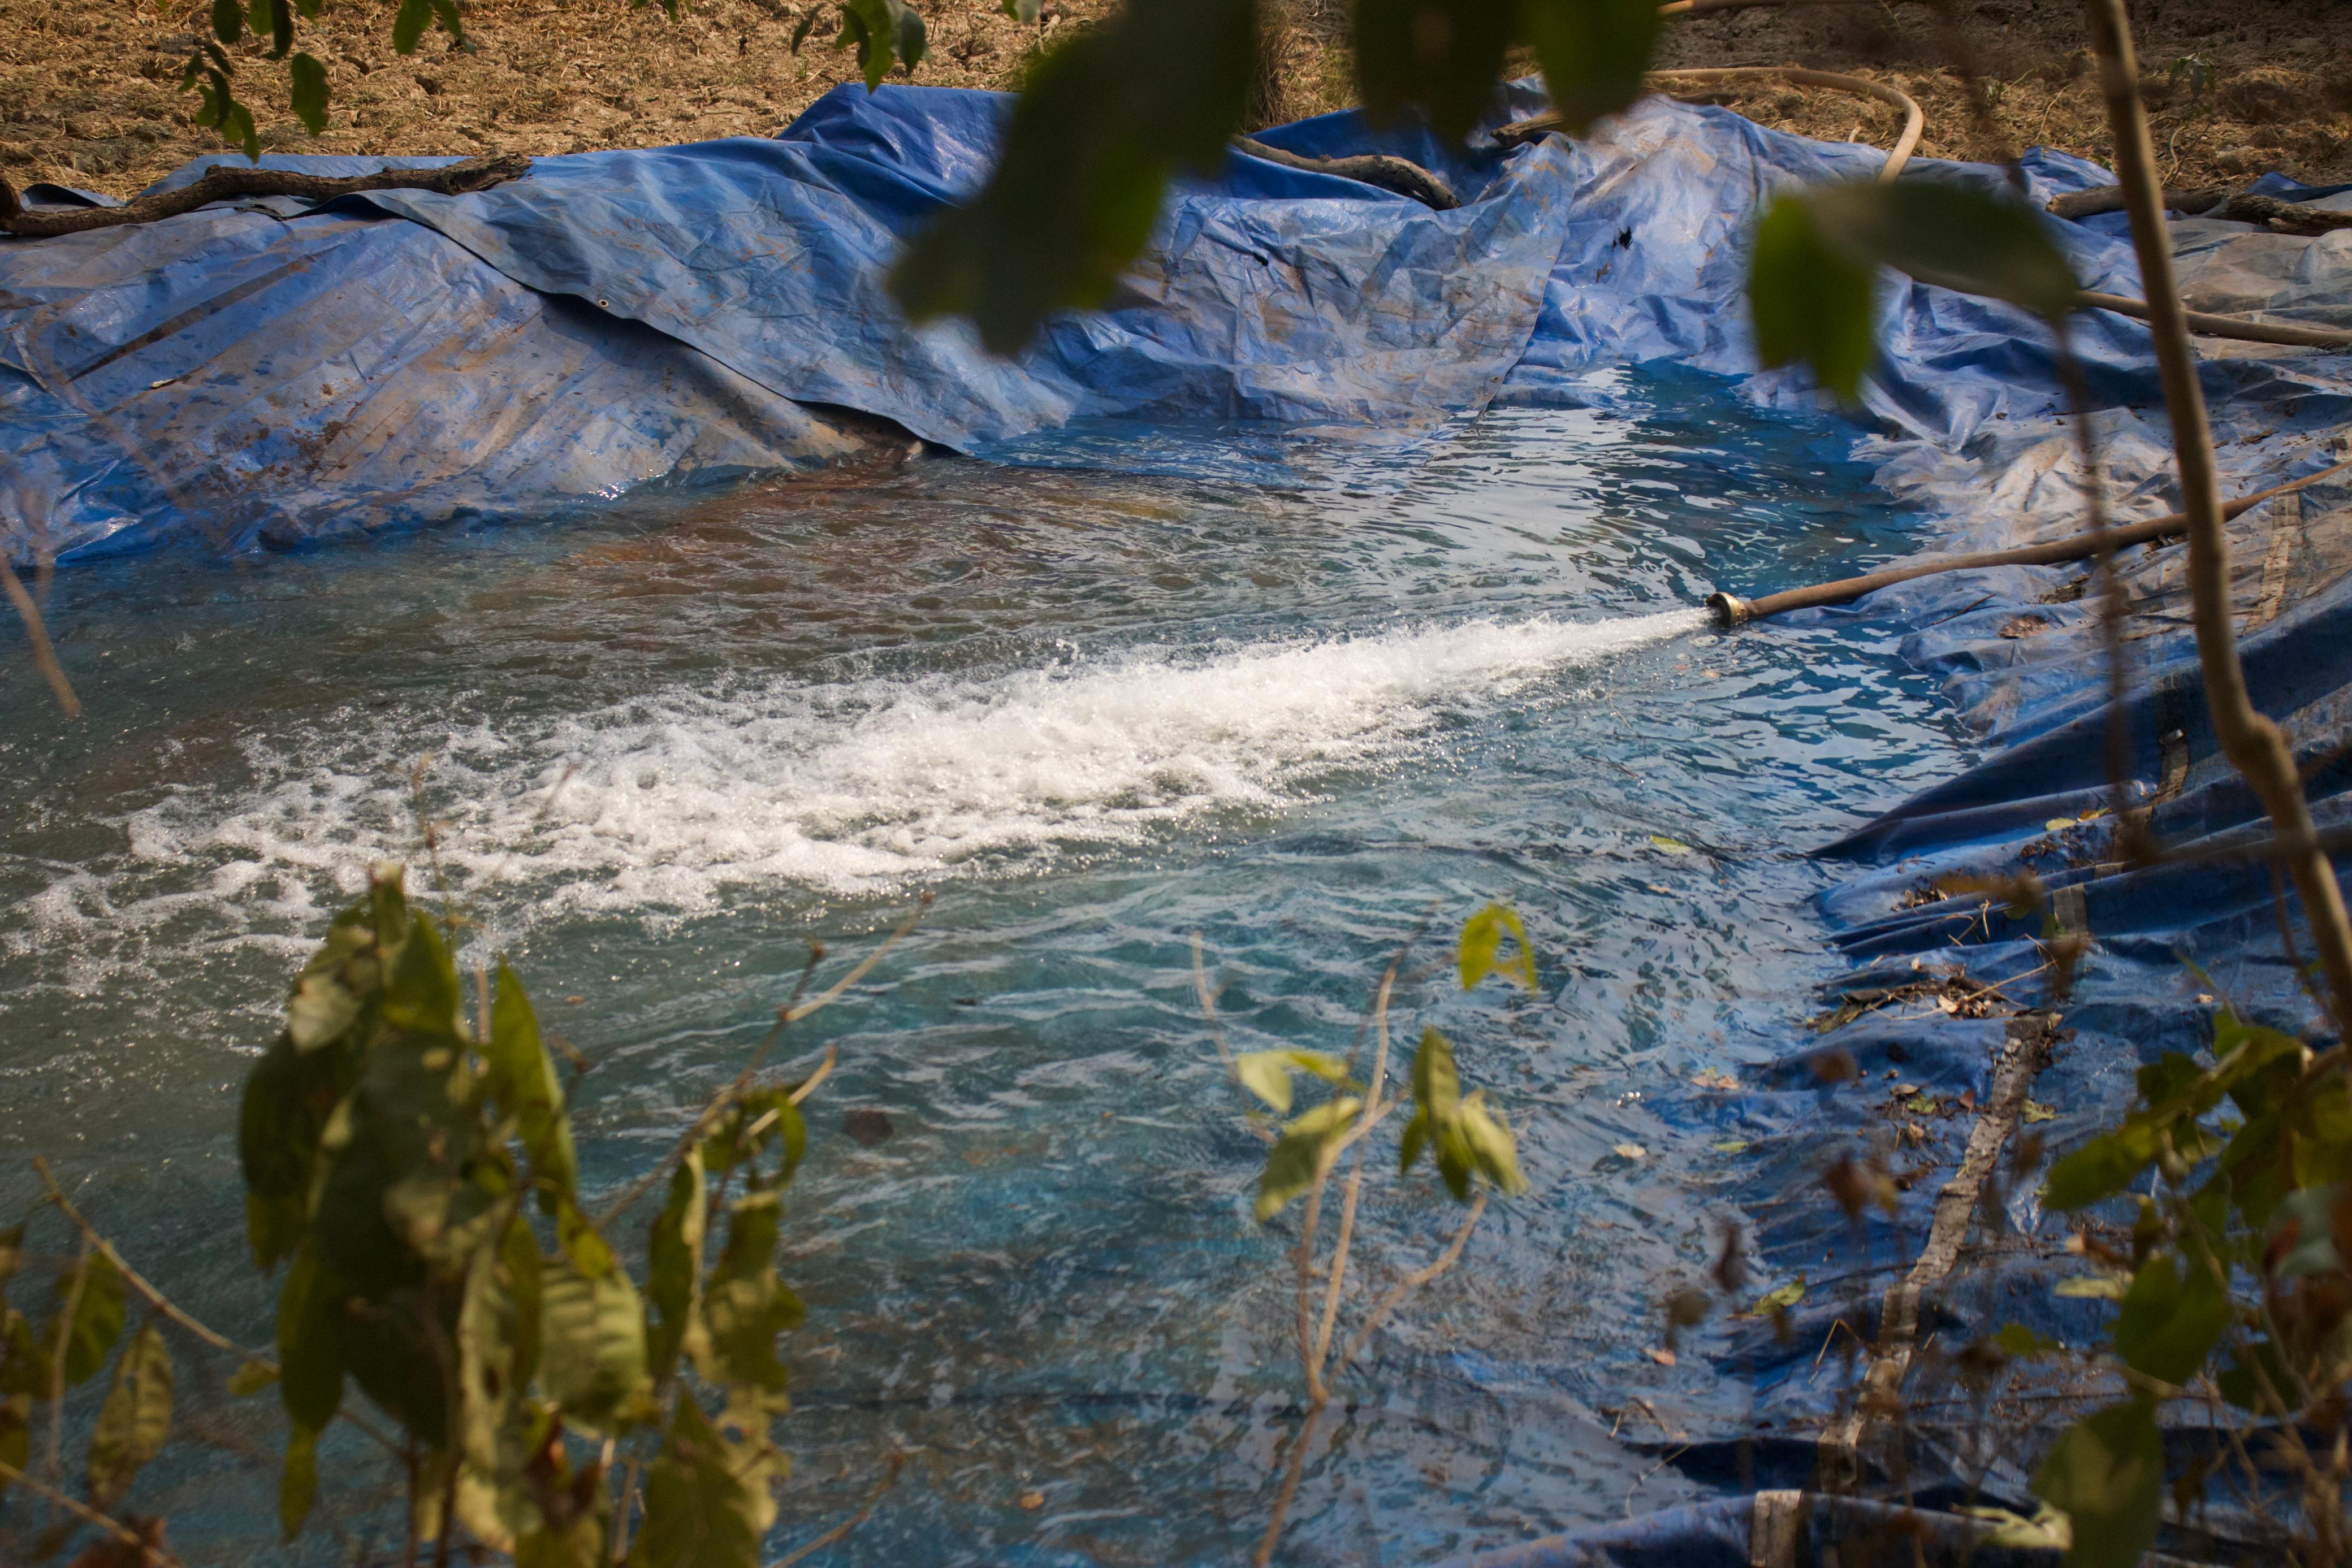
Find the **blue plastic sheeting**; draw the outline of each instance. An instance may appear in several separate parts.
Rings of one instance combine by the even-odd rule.
[[[992,360],[960,323],[910,329],[887,297],[883,275],[906,235],[982,178],[1009,100],[996,95],[896,88],[831,93],[781,138],[539,159],[528,178],[474,196],[377,192],[294,218],[212,213],[0,249],[0,325],[10,377],[1,424],[29,469],[15,486],[30,514],[16,554],[195,536],[219,548],[483,510],[540,511],[564,498],[831,458],[840,444],[782,401],[857,410],[950,447],[1004,440],[1083,415],[1398,424],[1484,404],[1523,352],[1566,226],[1557,145],[1460,168],[1471,203],[1450,214],[1350,183],[1237,156],[1221,180],[1178,195],[1150,260],[1108,314],[1062,319],[1016,361]],[[458,417],[415,419],[436,403]]]
[[[190,538],[222,549],[440,517],[533,512],[656,481],[694,482],[834,459],[847,441],[829,419],[783,403],[859,411],[943,445],[1016,456],[1019,438],[1080,420],[1270,422],[1393,429],[1508,400],[1606,402],[1610,367],[1664,358],[1731,375],[1753,367],[1738,295],[1744,232],[1764,193],[1795,182],[1871,173],[1883,154],[1772,134],[1725,111],[1650,100],[1598,140],[1471,154],[1337,114],[1266,133],[1273,143],[1312,153],[1393,149],[1443,170],[1466,201],[1445,214],[1370,186],[1235,155],[1218,178],[1178,192],[1149,257],[1108,312],[1061,319],[1014,361],[991,359],[960,323],[911,329],[887,298],[883,277],[907,235],[982,179],[1009,102],[998,95],[898,87],[832,92],[780,137],[540,159],[525,179],[470,196],[375,192],[305,214],[283,197],[152,225],[0,246],[0,430],[21,458],[18,557]],[[1915,287],[1885,301],[1890,355],[1870,404],[1892,427],[1957,443],[1993,418],[2047,408],[2048,351],[2027,319],[2006,308]],[[2105,318],[2079,328],[2077,349],[2103,396],[2139,395],[2142,330]],[[2111,236],[2064,228],[2087,282],[2129,289],[2128,249]],[[2028,164],[2037,195],[2099,180],[2081,161],[2038,154]],[[1768,404],[1811,401],[1800,383],[1774,375],[1750,388]],[[380,160],[271,158],[268,162],[347,174]],[[1509,112],[1540,107],[1520,88]],[[162,183],[192,181],[213,158]]]

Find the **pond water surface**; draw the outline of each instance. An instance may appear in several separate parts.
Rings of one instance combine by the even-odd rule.
[[[592,518],[419,535],[228,565],[148,556],[62,574],[49,610],[88,715],[67,726],[18,649],[0,670],[0,1199],[29,1198],[28,1155],[47,1155],[140,1269],[247,1342],[267,1341],[270,1294],[244,1253],[233,1141],[236,1091],[300,959],[378,856],[420,861],[419,816],[433,821],[441,865],[589,1067],[575,1092],[590,1181],[622,1184],[741,1062],[819,936],[840,969],[930,890],[928,921],[851,998],[785,1042],[793,1061],[839,1050],[790,1210],[790,1268],[811,1319],[788,1345],[797,1409],[781,1431],[797,1459],[775,1554],[857,1507],[894,1447],[912,1457],[873,1517],[819,1563],[1176,1564],[1238,1562],[1265,1519],[1276,1445],[1297,1421],[1281,1228],[1255,1226],[1248,1200],[1261,1155],[1193,1001],[1189,945],[1201,938],[1235,1047],[1349,1048],[1381,964],[1424,921],[1400,1027],[1436,1022],[1512,1115],[1534,1191],[1491,1212],[1459,1269],[1402,1313],[1345,1386],[1353,1406],[1308,1470],[1284,1561],[1408,1563],[1674,1503],[1694,1485],[1611,1435],[1627,1401],[1676,1376],[1685,1406],[1740,1407],[1737,1379],[1654,1363],[1658,1299],[1708,1250],[1714,1192],[1737,1171],[1723,1129],[1652,1108],[1664,1089],[1781,1053],[1833,964],[1810,899],[1826,879],[1801,853],[1965,760],[1934,691],[1867,628],[1712,632],[1697,606],[1714,586],[1752,594],[1858,570],[1906,549],[1906,522],[1839,458],[1851,432],[1741,414],[1716,383],[1652,382],[1647,414],[1502,409],[1402,447],[1300,442],[1286,480],[1126,477],[926,456],[874,483],[626,502]],[[210,1440],[142,1492],[191,1563],[272,1561],[272,1478],[236,1450],[278,1438],[250,1407],[183,1427]],[[1376,1171],[1358,1257],[1375,1287],[1437,1250],[1456,1213],[1424,1171],[1400,1185]],[[1538,947],[1540,996],[1452,983],[1446,933],[1489,899],[1521,910]],[[382,1543],[382,1516],[346,1510],[315,1534],[318,1561]],[[867,1148],[842,1132],[845,1109],[885,1111],[896,1135]],[[184,1374],[190,1409],[227,1368]]]

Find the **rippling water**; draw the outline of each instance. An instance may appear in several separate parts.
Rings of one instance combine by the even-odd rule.
[[[0,1199],[24,1193],[22,1155],[50,1155],[142,1269],[245,1338],[267,1339],[268,1293],[243,1259],[232,1142],[236,1090],[299,958],[379,855],[416,860],[429,821],[444,874],[592,1065],[578,1092],[591,1178],[624,1180],[739,1063],[818,936],[846,961],[928,888],[939,900],[921,934],[793,1049],[840,1048],[794,1207],[792,1275],[813,1310],[793,1347],[797,1471],[776,1550],[854,1509],[893,1444],[915,1456],[872,1520],[820,1562],[1158,1563],[1234,1562],[1264,1520],[1273,1446],[1292,1426],[1280,1246],[1247,1212],[1258,1157],[1191,1000],[1189,942],[1202,938],[1236,1044],[1347,1048],[1384,957],[1425,918],[1448,925],[1495,897],[1523,910],[1540,952],[1541,997],[1454,993],[1433,938],[1401,1005],[1454,1035],[1465,1071],[1510,1107],[1535,1192],[1491,1216],[1462,1268],[1379,1343],[1330,1453],[1309,1469],[1291,1560],[1403,1563],[1673,1502],[1691,1486],[1612,1438],[1611,1409],[1654,1385],[1654,1301],[1703,1248],[1722,1134],[1650,1108],[1673,1083],[1775,1052],[1828,968],[1802,852],[1961,760],[1933,694],[1862,632],[1706,629],[1696,604],[1716,584],[1751,593],[1845,572],[1903,549],[1904,520],[1872,497],[1834,433],[1727,413],[1711,386],[1657,384],[1649,417],[1509,411],[1396,448],[1304,444],[1278,483],[1118,477],[926,458],[867,487],[781,486],[630,505],[589,521],[414,537],[229,567],[152,557],[61,577],[50,610],[89,716],[64,726],[20,654],[0,674]],[[272,1493],[225,1449],[156,1480],[192,1561],[256,1560]],[[1450,1216],[1418,1179],[1368,1204],[1362,1265],[1375,1281],[1434,1249]],[[898,1135],[864,1149],[837,1130],[846,1106],[887,1110]],[[1704,1379],[1676,1397],[1737,1408],[1739,1389]]]

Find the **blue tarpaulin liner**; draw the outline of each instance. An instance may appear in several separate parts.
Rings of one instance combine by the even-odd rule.
[[[1745,233],[1775,189],[1876,173],[1883,152],[1779,135],[1723,110],[1651,99],[1591,137],[1480,153],[1334,115],[1263,133],[1306,154],[1393,151],[1439,169],[1465,198],[1455,212],[1243,155],[1177,193],[1148,260],[1105,313],[1059,319],[1017,359],[992,360],[961,325],[907,325],[881,281],[903,239],[983,178],[1009,99],[899,87],[835,91],[777,138],[541,159],[523,180],[466,197],[383,191],[309,208],[280,199],[0,248],[0,425],[15,556],[61,559],[158,544],[229,552],[436,520],[543,514],[630,490],[825,465],[908,437],[1018,462],[1025,442],[1072,426],[1145,434],[1185,422],[1405,430],[1505,402],[1613,407],[1628,365],[1672,362],[1766,410],[1822,406],[1802,377],[1758,371],[1741,304]],[[2114,858],[2097,607],[2078,565],[1933,576],[1811,617],[1872,623],[1934,672],[1988,746],[1986,759],[1822,852],[1844,870],[1824,904],[1856,969],[1828,998],[1830,1026],[1742,1090],[1660,1108],[1763,1146],[1731,1190],[1768,1264],[1867,1282],[1801,1301],[1786,1337],[1759,1318],[1715,1330],[1686,1354],[1755,1390],[1746,1421],[1666,1434],[1657,1456],[1726,1500],[1488,1557],[1491,1565],[1756,1562],[1756,1492],[1811,1487],[1833,1399],[1807,1366],[1879,1335],[1879,1291],[1916,1257],[1969,1119],[1925,1122],[1898,1203],[1852,1226],[1817,1194],[1822,1149],[1903,1122],[1881,1091],[1975,1107],[2025,1072],[2060,1144],[2116,1114],[2139,1061],[2202,1043],[2216,997],[2292,1030],[2314,1025],[2266,865],[2221,860],[2134,871]],[[1853,448],[1917,515],[1926,549],[1991,549],[2081,532],[2084,476],[2045,328],[2011,307],[1906,283],[1880,298],[1884,361],[1868,382]],[[2236,522],[2239,605],[2252,695],[2294,737],[2323,825],[2352,818],[2352,486],[2336,483],[2260,507]],[[2168,841],[2211,849],[2260,831],[2261,813],[2213,743],[2187,628],[2182,549],[2127,558],[2130,794]],[[2202,367],[2231,493],[2300,476],[2340,457],[2352,416],[2352,356],[2303,350],[2210,352]],[[2191,305],[2352,325],[2352,231],[2310,240],[2195,219],[2176,235]],[[2122,521],[2170,510],[2176,499],[2147,329],[2091,312],[2072,323],[2110,494]],[[2027,1245],[1924,1297],[1920,1321],[1955,1346],[2011,1318],[2081,1343],[2105,1307],[2048,1294],[2047,1258]],[[2030,1443],[1979,1455],[1918,1419],[1895,1463],[1865,1454],[1861,1480],[1933,1506],[1979,1499],[2029,1511]],[[2116,222],[2049,223],[2086,287],[2137,295],[2137,266]],[[1792,1563],[1891,1525],[1862,1501],[1813,1509],[1793,1527]],[[2053,892],[2046,909],[2021,919],[1938,880],[2026,870]],[[2109,182],[2084,160],[2036,151],[2021,165],[2035,201]],[[2092,939],[2069,993],[2049,989],[2051,928]],[[1921,1536],[1940,1558],[2000,1558],[1950,1519]],[[1825,1043],[1850,1057],[1862,1083],[1834,1093],[1811,1068]],[[2003,171],[1919,161],[1904,177],[2003,183]],[[2020,1237],[2054,1234],[2022,1186],[2002,1202]],[[1463,1365],[1470,1385],[1512,1385],[1517,1368]],[[333,174],[383,161],[271,159]],[[2044,1270],[2031,1291],[1994,1285],[2010,1267]],[[2345,193],[2283,188],[2287,197],[2346,205]],[[1513,118],[1541,107],[1524,87],[1504,107]]]

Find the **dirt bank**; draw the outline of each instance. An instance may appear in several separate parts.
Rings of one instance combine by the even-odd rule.
[[[632,10],[625,1],[478,0],[467,9],[474,51],[454,51],[437,31],[405,59],[388,44],[394,5],[376,0],[330,0],[326,17],[307,26],[307,47],[328,65],[335,99],[330,130],[312,139],[282,110],[282,78],[251,48],[240,74],[272,150],[378,153],[554,152],[772,132],[855,68],[851,54],[831,48],[832,5],[709,0],[673,23],[656,6]],[[1664,65],[1801,64],[1877,77],[1905,88],[1927,111],[1927,154],[1974,158],[2038,142],[2102,157],[2105,133],[2074,4],[2006,0],[1958,6],[1959,37],[1985,82],[1988,121],[1972,111],[1937,12],[1924,5],[1814,4],[1722,13],[1674,25]],[[2279,167],[2312,181],[2352,181],[2352,5],[2331,0],[2147,0],[2137,24],[2168,177],[2174,183],[2221,183]],[[194,6],[0,0],[0,169],[16,183],[48,179],[126,195],[219,141],[191,123],[194,99],[176,86],[198,11]],[[933,53],[914,79],[940,86],[1006,87],[1040,40],[1107,11],[1111,0],[1056,0],[1043,35],[1005,18],[994,0],[926,0]],[[1292,0],[1276,70],[1264,87],[1263,119],[1283,119],[1343,106],[1349,93],[1340,0]],[[1890,140],[1895,111],[1838,94],[1768,87],[1724,99],[1759,121],[1828,139]],[[813,7],[823,13],[796,54],[790,41]]]

